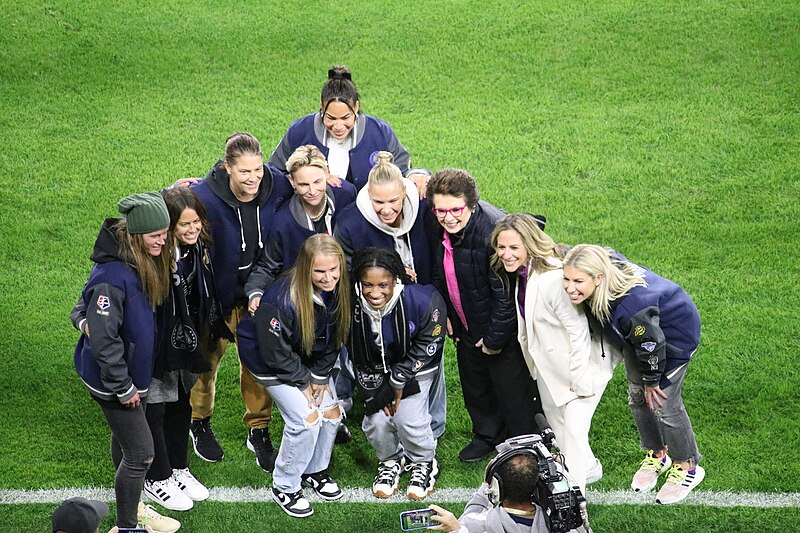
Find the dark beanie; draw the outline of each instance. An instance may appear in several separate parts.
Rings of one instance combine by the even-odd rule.
[[[118,201],[118,210],[125,218],[128,232],[132,234],[145,234],[169,227],[170,221],[168,210],[162,196],[156,192],[147,192],[128,196]]]

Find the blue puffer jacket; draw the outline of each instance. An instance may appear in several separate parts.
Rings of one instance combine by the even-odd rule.
[[[410,157],[408,152],[398,139],[390,125],[380,119],[359,113],[355,124],[356,144],[349,152],[350,163],[346,180],[354,184],[358,191],[367,183],[369,173],[375,163],[375,154],[379,151],[387,151],[393,154],[393,162],[406,175],[410,169]],[[286,171],[286,161],[299,146],[310,144],[317,146],[327,158],[329,150],[326,145],[328,135],[318,112],[297,119],[291,125],[269,160],[269,164]]]
[[[632,288],[628,294],[612,302],[611,320],[605,327],[606,333],[634,351],[639,361],[644,383],[653,386],[659,383],[662,389],[670,385],[669,372],[689,361],[699,345],[701,325],[697,308],[687,293],[675,283],[641,266],[633,265],[637,272],[648,283],[647,287],[639,286]]]
[[[230,190],[228,174],[220,163],[209,171],[205,179],[191,187],[203,203],[207,211],[212,239],[211,256],[216,292],[219,297],[223,314],[227,315],[236,305],[246,305],[244,282],[252,269],[254,261],[247,265],[240,265],[244,242],[244,234],[242,230],[240,208],[241,203]],[[265,165],[264,174],[257,198],[259,226],[257,230],[259,238],[259,249],[255,251],[254,260],[263,247],[278,207],[292,195],[293,191],[285,175],[278,169]]]
[[[121,403],[130,399],[138,392],[141,397],[146,397],[152,375],[156,341],[156,323],[154,310],[143,290],[139,276],[131,266],[120,259],[118,245],[112,227],[120,219],[106,219],[95,244],[91,258],[95,263],[83,291],[79,305],[83,305],[91,339],[82,334],[74,352],[74,362],[76,370],[90,393],[97,398],[108,401],[117,400]]]

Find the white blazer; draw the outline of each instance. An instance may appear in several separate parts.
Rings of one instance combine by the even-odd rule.
[[[599,341],[594,347],[591,339],[587,319],[581,307],[573,305],[563,287],[562,261],[553,258],[546,261],[557,269],[542,272],[530,272],[525,295],[525,320],[520,314],[516,304],[518,323],[518,338],[532,376],[546,385],[557,406],[561,406],[580,396],[590,396],[605,386],[613,373],[614,364],[611,357],[601,358]],[[518,297],[519,282],[515,291],[515,305]]]

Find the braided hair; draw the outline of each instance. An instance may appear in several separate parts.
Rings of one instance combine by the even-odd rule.
[[[409,284],[413,283],[405,268],[399,255],[395,250],[390,250],[385,248],[371,247],[367,247],[357,251],[353,256],[351,263],[352,278],[354,283],[360,283],[361,277],[367,269],[377,267],[382,268],[390,272],[393,277],[400,279],[403,284]]]

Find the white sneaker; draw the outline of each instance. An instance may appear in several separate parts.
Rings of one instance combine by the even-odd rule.
[[[173,469],[172,479],[185,494],[194,501],[203,501],[209,498],[210,495],[208,489],[195,478],[191,473],[187,467],[183,469]]]
[[[401,473],[405,468],[405,456],[398,460],[388,460],[380,462],[378,468],[378,473],[374,479],[372,491],[374,496],[385,499],[390,497],[397,492]]]
[[[176,533],[181,526],[181,523],[174,519],[161,515],[152,507],[140,501],[137,513],[137,520],[140,526],[150,526],[154,531],[154,533]]]
[[[705,471],[702,466],[697,466],[692,470],[686,471],[682,470],[678,464],[674,464],[668,473],[666,481],[658,493],[655,501],[660,504],[671,504],[676,503],[684,499],[705,477]]]
[[[440,473],[437,460],[435,458],[427,462],[419,462],[411,463],[407,469],[411,471],[411,478],[408,485],[407,492],[407,498],[418,501],[424,499],[434,491],[435,482]]]
[[[655,457],[653,450],[649,450],[640,467],[635,474],[631,483],[631,487],[634,491],[641,492],[648,492],[654,489],[660,475],[668,470],[672,464],[671,458],[665,453],[662,458]]]
[[[167,509],[177,511],[185,511],[193,508],[193,502],[191,498],[181,490],[171,477],[162,481],[152,481],[146,480],[144,486],[144,493],[153,501],[161,505]]]
[[[594,483],[601,480],[603,476],[603,469],[602,465],[598,459],[595,459],[595,464],[587,471],[586,476],[586,485]]]

